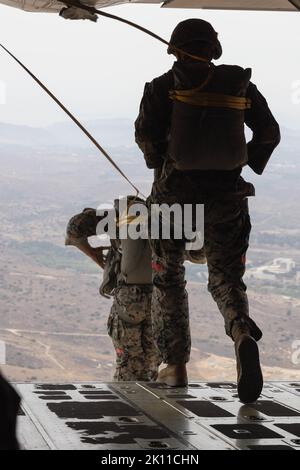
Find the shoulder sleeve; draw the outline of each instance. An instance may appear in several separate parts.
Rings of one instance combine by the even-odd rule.
[[[155,79],[150,83],[146,83],[142,100],[140,106],[139,114],[135,124],[135,138],[138,145],[142,151],[148,168],[159,168],[163,162],[167,147],[168,137],[171,119],[172,106],[172,102],[169,97],[169,92],[173,87],[173,74],[170,70],[169,72]]]
[[[280,128],[271,111],[266,100],[254,84],[250,82],[247,94],[247,97],[251,99],[251,108],[245,112],[245,124],[252,130],[253,134],[252,140],[248,144],[248,164],[256,174],[262,174],[273,152],[280,142]]]

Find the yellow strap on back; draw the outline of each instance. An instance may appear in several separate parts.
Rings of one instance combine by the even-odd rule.
[[[245,110],[251,108],[251,100],[245,97],[239,97],[228,95],[215,93],[203,92],[194,89],[192,90],[173,90],[168,94],[172,100],[177,101],[196,106],[203,107],[216,107],[233,109],[238,110]]]
[[[128,205],[127,210],[120,214],[119,218],[117,220],[117,226],[120,227],[126,225],[132,224],[136,225],[140,225],[146,222],[147,218],[140,215],[129,215],[128,212],[131,206],[133,206],[138,199],[136,196],[134,199],[128,202]],[[141,200],[137,201],[141,203]]]
[[[120,227],[126,225],[134,224],[135,225],[140,225],[146,222],[147,220],[147,218],[139,215],[135,215],[129,216],[125,214],[117,221],[117,225]]]

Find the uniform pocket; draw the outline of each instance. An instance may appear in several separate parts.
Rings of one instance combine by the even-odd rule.
[[[143,292],[141,288],[137,286],[131,285],[133,286],[123,286],[118,289],[115,294],[115,300],[118,306],[118,314],[120,319],[125,322],[132,325],[136,325],[144,321],[147,315],[149,308],[149,297],[151,294]]]
[[[119,341],[123,333],[122,323],[119,318],[119,308],[116,302],[117,301],[114,301],[108,318],[107,325],[107,330],[108,334],[114,342]]]

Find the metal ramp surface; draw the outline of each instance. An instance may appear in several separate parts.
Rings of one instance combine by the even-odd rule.
[[[273,382],[266,383],[260,399],[253,405],[242,405],[238,400],[235,383],[192,383],[186,388],[168,388],[155,383],[87,383],[65,384],[19,384],[15,385],[22,398],[22,407],[18,422],[18,436],[23,449],[63,449],[70,450],[83,449],[106,450],[227,450],[241,449],[248,450],[300,450],[300,383]]]

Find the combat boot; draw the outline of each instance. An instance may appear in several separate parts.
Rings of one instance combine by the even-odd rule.
[[[259,357],[259,351],[256,340],[251,335],[251,331],[245,320],[241,319],[234,322],[232,329],[232,337],[234,341],[237,364],[237,388],[240,401],[244,403],[254,403],[259,397],[263,387],[263,379]]]
[[[173,365],[168,365],[163,369],[159,372],[157,382],[173,387],[184,387],[188,385],[188,381],[186,365],[185,363],[181,364]]]

